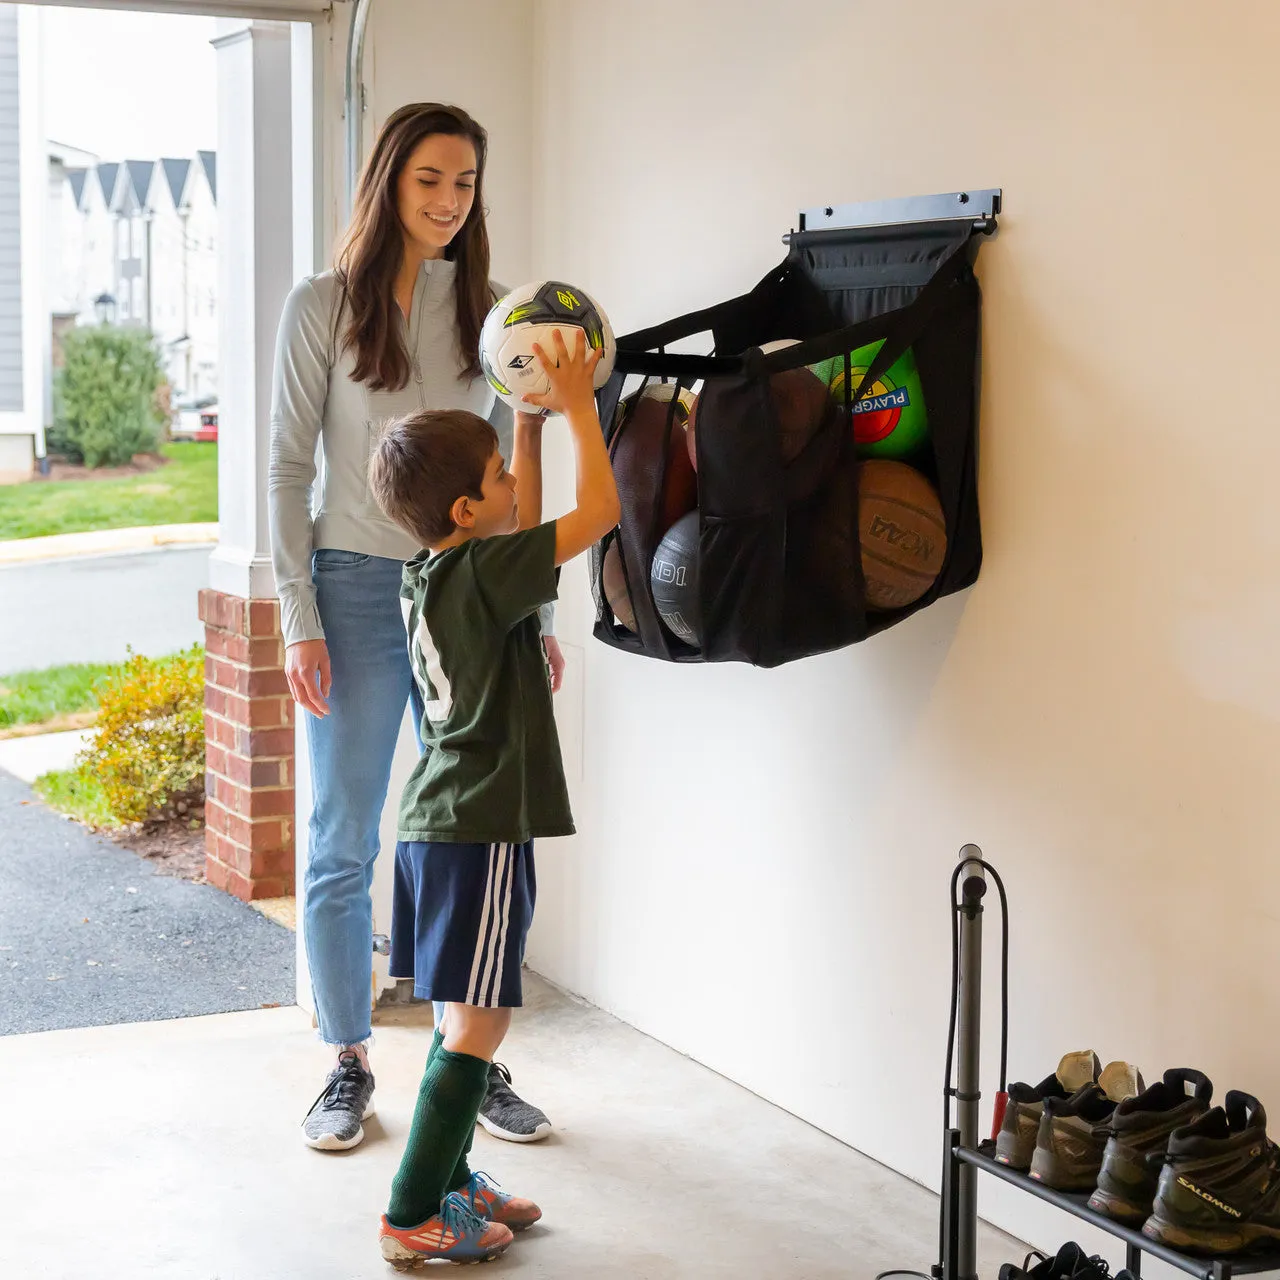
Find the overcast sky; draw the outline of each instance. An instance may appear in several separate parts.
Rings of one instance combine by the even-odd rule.
[[[216,149],[216,53],[208,43],[215,33],[216,19],[48,6],[43,9],[45,131],[47,138],[98,154],[102,160],[153,159],[162,156],[189,157],[198,149]]]

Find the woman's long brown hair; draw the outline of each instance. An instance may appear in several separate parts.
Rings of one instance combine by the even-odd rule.
[[[490,250],[485,221],[483,190],[487,143],[487,132],[461,108],[435,103],[422,103],[403,106],[386,120],[360,177],[351,220],[335,261],[349,320],[342,335],[342,348],[355,350],[354,380],[367,383],[371,390],[399,389],[407,383],[411,364],[397,320],[394,286],[404,256],[404,232],[398,212],[398,181],[414,148],[426,137],[437,133],[470,139],[478,156],[473,203],[468,218],[446,250],[446,257],[456,261],[456,315],[462,375],[480,377],[478,346],[480,330],[493,300],[489,282]]]

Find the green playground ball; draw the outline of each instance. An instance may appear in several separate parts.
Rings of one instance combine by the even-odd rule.
[[[886,458],[905,458],[916,452],[928,439],[929,425],[922,387],[913,351],[910,347],[880,377],[870,392],[853,405],[855,443],[859,455]],[[845,401],[845,366],[843,357],[835,357],[809,367],[827,385],[835,401],[843,407]],[[850,352],[850,365],[854,386],[870,366],[884,340],[879,340]]]

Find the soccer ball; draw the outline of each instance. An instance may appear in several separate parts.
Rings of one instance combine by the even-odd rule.
[[[537,281],[512,290],[492,307],[482,327],[479,345],[480,364],[484,375],[499,397],[517,411],[543,412],[535,406],[522,402],[525,394],[546,394],[551,387],[532,349],[535,342],[549,355],[554,353],[554,329],[561,328],[567,346],[572,350],[574,338],[567,330],[577,326],[585,331],[588,346],[603,348],[603,355],[594,371],[594,387],[600,389],[612,374],[616,352],[615,336],[605,312],[582,290],[558,281]]]

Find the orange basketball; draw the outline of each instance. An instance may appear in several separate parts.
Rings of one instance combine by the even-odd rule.
[[[945,560],[947,544],[945,520],[939,497],[929,480],[920,472],[900,461],[867,459],[859,467],[858,506],[859,535],[868,609],[886,611],[905,607],[922,597],[935,582]]]

